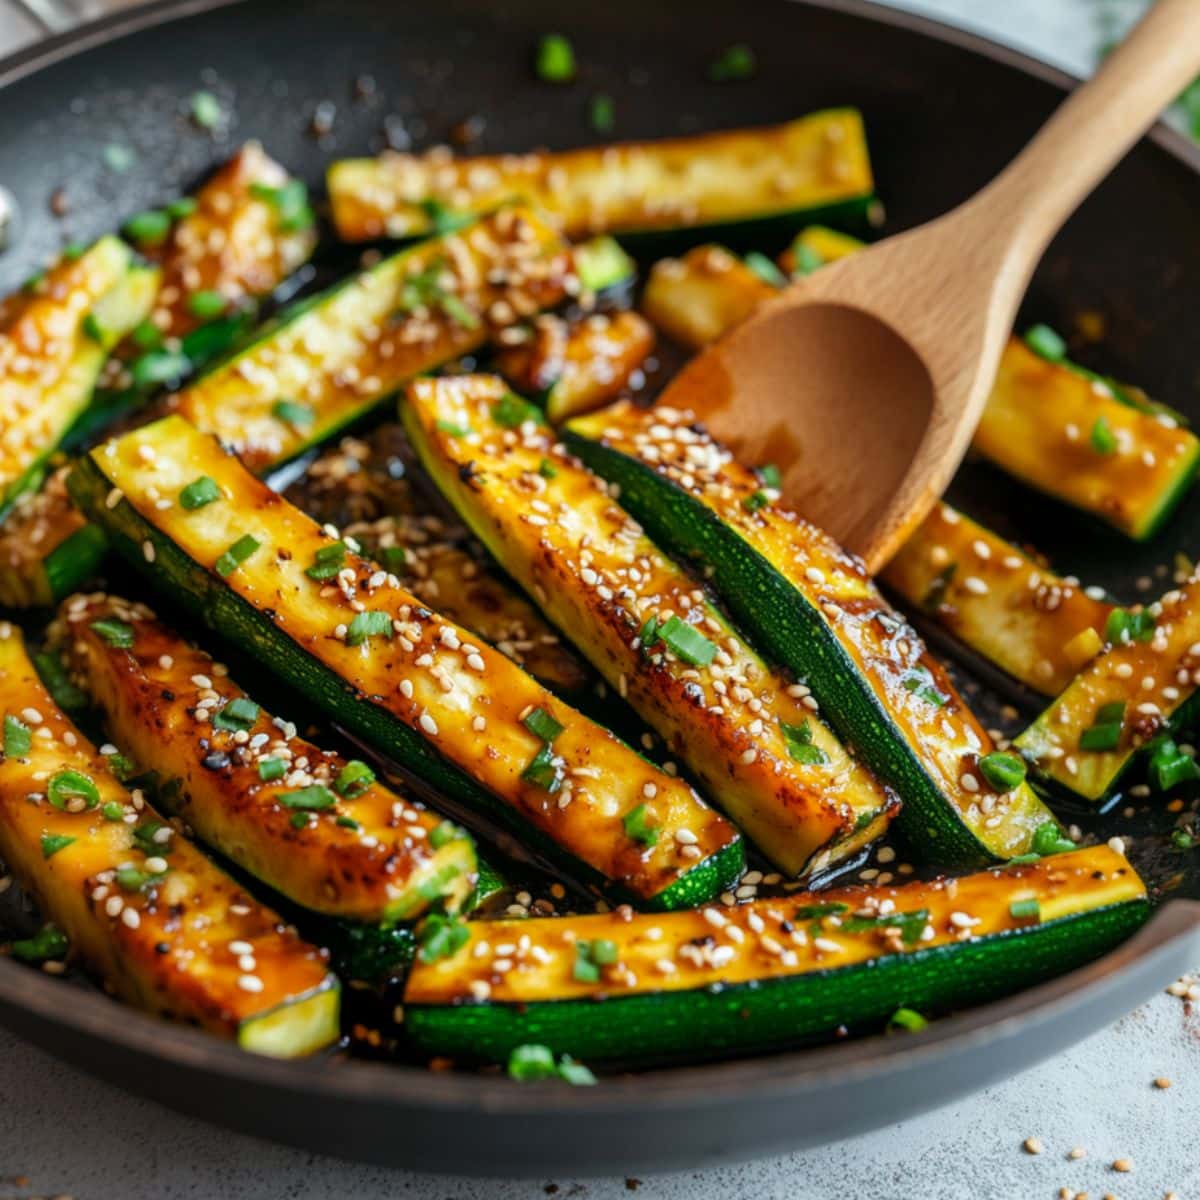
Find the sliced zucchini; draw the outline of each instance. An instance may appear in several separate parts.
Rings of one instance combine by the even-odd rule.
[[[817,225],[813,225],[801,230],[789,247],[780,258],[780,267],[788,276],[799,277],[808,274],[820,266],[848,256],[863,248],[864,244],[861,240],[841,232]]]
[[[701,565],[730,609],[771,660],[797,673],[838,733],[904,801],[899,821],[919,850],[940,864],[989,862],[1028,853],[1035,830],[1053,817],[1024,782],[999,792],[979,770],[979,760],[993,751],[991,740],[906,620],[888,605],[857,560],[821,532],[781,506],[777,490],[738,463],[683,411],[665,408],[643,409],[622,401],[606,410],[571,422],[565,432],[566,447],[619,489],[622,503],[662,548]]]
[[[557,423],[600,406],[616,398],[627,387],[655,346],[653,328],[635,312],[624,311],[611,314],[598,313],[571,324],[555,316],[545,316],[536,321],[526,341],[502,349],[496,356],[496,369],[518,391],[540,400],[551,422]]]
[[[850,108],[822,111],[780,125],[653,141],[589,147],[563,152],[457,158],[441,149],[422,156],[387,152],[375,159],[338,160],[329,168],[327,180],[336,232],[345,241],[408,237],[432,233],[447,213],[480,213],[514,197],[524,198],[560,222],[568,238],[607,232],[623,236],[697,230],[701,238],[719,232],[724,240],[781,245],[797,225],[817,220],[865,225],[873,199],[873,180],[861,114]]]
[[[1051,361],[1014,337],[1003,353],[996,380],[973,442],[974,448],[1001,468],[1036,489],[1095,516],[1136,540],[1146,540],[1160,528],[1187,490],[1200,462],[1200,440],[1165,411],[1151,411],[1117,396],[1111,383],[1083,372],[1061,359]]]
[[[413,918],[433,904],[457,911],[475,885],[475,857],[472,842],[462,830],[379,783],[367,765],[321,749],[297,735],[294,724],[266,712],[229,678],[223,666],[164,626],[143,606],[97,595],[68,600],[59,614],[64,656],[74,678],[103,711],[111,741],[142,771],[154,771],[158,797],[209,845],[301,907],[329,915],[386,924]]]
[[[1091,802],[1107,798],[1142,748],[1186,726],[1195,712],[1197,687],[1200,683],[1200,580],[1194,578],[1156,603],[1138,611],[1113,610],[1104,631],[1109,644],[1102,654],[1092,660],[1038,718],[1016,740],[1016,747],[1031,761],[1043,783]]]
[[[464,229],[422,243],[351,278],[317,298],[300,303],[257,339],[170,399],[170,406],[201,430],[218,435],[254,472],[276,466],[333,434],[390,395],[407,379],[485,345],[492,331],[561,301],[574,284],[569,248],[542,218],[522,208],[506,208]]]
[[[1102,845],[1023,865],[897,887],[839,888],[757,901],[744,905],[621,920],[613,914],[470,923],[462,946],[444,958],[418,957],[406,983],[405,1027],[416,1045],[430,1054],[503,1061],[518,1044],[538,1043],[594,1062],[762,1050],[877,1029],[900,1007],[939,1012],[995,998],[1072,969],[1110,950],[1146,920],[1149,910],[1145,886],[1123,856]]]
[[[483,553],[462,525],[429,512],[429,504],[412,486],[404,459],[391,451],[405,441],[399,425],[392,423],[373,431],[367,439],[346,438],[316,459],[286,495],[320,524],[337,526],[360,546],[360,551],[397,575],[422,601],[490,643],[566,699],[582,691],[590,681],[589,673],[532,604],[485,564]]]
[[[965,644],[1021,682],[1042,694],[1057,695],[1104,645],[1104,627],[1114,605],[1082,588],[1076,580],[1064,578],[944,502],[938,504],[886,567],[880,577],[906,601],[929,614]]]
[[[641,905],[667,907],[696,903],[721,891],[740,872],[744,854],[736,830],[705,805],[688,786],[647,763],[606,731],[559,700],[505,657],[430,610],[386,572],[348,550],[251,474],[213,438],[174,415],[98,447],[78,463],[68,483],[73,496],[89,516],[103,525],[114,545],[158,586],[351,730],[466,809],[517,829],[528,845],[566,861],[585,881],[604,882]],[[657,791],[653,833],[638,838],[625,830],[625,819],[644,806],[647,788]],[[221,498],[190,511],[178,502],[182,490],[205,476],[214,482]]]
[[[134,239],[140,250],[163,267],[163,289],[152,319],[164,337],[183,337],[202,325],[270,294],[310,258],[317,240],[314,212],[308,205],[305,186],[265,152],[257,141],[247,142],[200,187],[193,198],[160,211],[140,214],[149,235]],[[132,222],[126,234],[138,232]]]
[[[139,791],[127,792],[104,758],[64,716],[41,683],[15,626],[0,623],[0,682],[4,698],[3,756],[0,760],[0,854],[14,874],[39,899],[45,915],[66,934],[73,948],[110,990],[135,1005],[236,1039],[245,1049],[283,1058],[311,1053],[338,1038],[339,990],[320,953],[285,926],[278,915],[254,900],[147,805]]]
[[[158,271],[134,265],[131,250],[116,237],[103,237],[79,257],[62,259],[35,288],[9,298],[0,309],[0,411],[5,435],[0,440],[0,506],[7,506],[17,495],[39,482],[41,468],[89,402],[111,348],[148,314],[158,283]]]
[[[567,454],[535,407],[517,397],[494,375],[415,380],[407,389],[402,411],[411,441],[428,472],[484,545],[591,661],[698,778],[705,790],[776,865],[791,876],[818,870],[851,855],[883,833],[896,807],[895,797],[855,761],[816,715],[809,690],[768,669],[689,575],[664,556],[612,497],[604,483]]]
[[[641,301],[642,310],[652,323],[672,339],[690,349],[699,349],[742,322],[764,302],[776,294],[777,289],[725,248],[713,245],[695,247],[682,257],[659,260],[651,269]]]

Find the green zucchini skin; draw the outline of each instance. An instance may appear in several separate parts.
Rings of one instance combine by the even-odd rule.
[[[853,1033],[879,1029],[900,1005],[925,1012],[944,1012],[1006,995],[1089,962],[1132,934],[1150,914],[1146,901],[1131,901],[1025,930],[1006,931],[976,940],[897,955],[797,979],[777,979],[690,991],[524,1004],[408,1005],[405,1010],[405,1029],[416,1046],[457,1059],[503,1061],[517,1045],[537,1042],[588,1061],[653,1059],[767,1050],[831,1040],[843,1025]]]
[[[631,512],[653,541],[672,554],[712,568],[712,581],[731,611],[768,658],[789,668],[809,684],[836,732],[856,747],[866,764],[901,794],[903,805],[896,821],[922,855],[940,864],[965,867],[985,865],[1027,852],[1036,826],[1055,819],[1030,792],[1021,799],[1031,810],[1027,832],[1005,856],[976,837],[893,720],[891,715],[819,611],[774,565],[713,510],[659,472],[590,434],[605,414],[594,415],[587,434],[573,421],[562,431],[566,447],[599,475],[620,487],[621,505]]]
[[[67,483],[73,499],[90,518],[103,527],[113,548],[190,614],[259,661],[269,664],[285,681],[351,731],[378,748],[419,781],[487,821],[514,831],[531,851],[561,868],[579,882],[608,892],[621,899],[633,899],[598,872],[563,851],[547,835],[521,820],[510,808],[435,751],[419,734],[359,693],[296,644],[276,626],[270,615],[253,607],[180,550],[176,544],[140,516],[124,498],[111,509],[105,504],[112,485],[89,455],[78,461]],[[684,876],[649,900],[638,899],[638,907],[667,911],[701,903],[725,890],[744,870],[744,846],[739,838],[690,869]],[[154,563],[147,562],[144,545],[153,545]]]

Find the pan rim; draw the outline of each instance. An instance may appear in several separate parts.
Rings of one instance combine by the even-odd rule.
[[[918,1066],[931,1070],[948,1057],[999,1042],[1086,1000],[1135,963],[1151,964],[1200,931],[1200,901],[1174,900],[1164,905],[1138,934],[1093,963],[1019,993],[936,1021],[917,1039],[866,1037],[847,1043],[604,1078],[596,1088],[566,1088],[554,1083],[530,1083],[516,1088],[504,1077],[441,1073],[404,1065],[357,1062],[331,1070],[328,1059],[275,1060],[244,1052],[232,1043],[133,1009],[100,994],[64,987],[62,981],[0,958],[0,1005],[22,1010],[37,1021],[101,1039],[128,1052],[182,1069],[201,1069],[231,1084],[247,1078],[280,1090],[303,1088],[315,1099],[411,1105],[483,1116],[502,1108],[507,1117],[535,1116],[549,1109],[578,1118],[625,1111],[636,1093],[639,1104],[680,1112],[734,1104],[743,1096],[795,1096],[856,1078],[864,1082]],[[36,43],[0,60],[0,92],[39,72],[125,36],[240,3],[246,0],[153,0],[149,4],[107,16]],[[1067,92],[1080,83],[1079,77],[973,31],[952,27],[925,15],[884,7],[869,0],[790,0],[810,8],[841,13],[913,33],[986,58]],[[1145,137],[1200,176],[1200,147],[1160,121]]]

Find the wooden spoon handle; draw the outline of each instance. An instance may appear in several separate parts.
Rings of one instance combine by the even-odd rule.
[[[1000,237],[1009,242],[1010,266],[1023,278],[1018,286],[1022,288],[1046,245],[1079,204],[1168,105],[1200,72],[1200,0],[1156,0],[1136,27],[1108,57],[1091,80],[1075,90],[1012,163],[960,211],[977,222],[990,239]]]

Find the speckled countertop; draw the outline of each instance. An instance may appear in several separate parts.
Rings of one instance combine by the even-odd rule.
[[[1200,1199],[1200,1015],[1190,1015],[1182,1000],[1163,994],[1115,1025],[1027,1073],[945,1109],[878,1132],[806,1153],[722,1169],[661,1175],[642,1179],[479,1181],[349,1165],[222,1132],[127,1096],[114,1086],[97,1082],[0,1032],[0,1200],[71,1197],[78,1200],[313,1200],[348,1196],[358,1200],[531,1200],[541,1197],[611,1200],[636,1194],[640,1200],[915,1200],[1054,1200],[1059,1197],[1128,1200]],[[1012,43],[1078,73],[1089,69],[1107,17],[1118,22],[1136,11],[1136,0],[892,0],[898,5],[944,17]],[[36,38],[47,30],[7,0],[0,0],[0,54]],[[54,20],[46,0],[25,1]],[[1133,1170],[1119,1173],[1111,1164],[1127,1158]],[[107,0],[84,0],[91,12]]]

